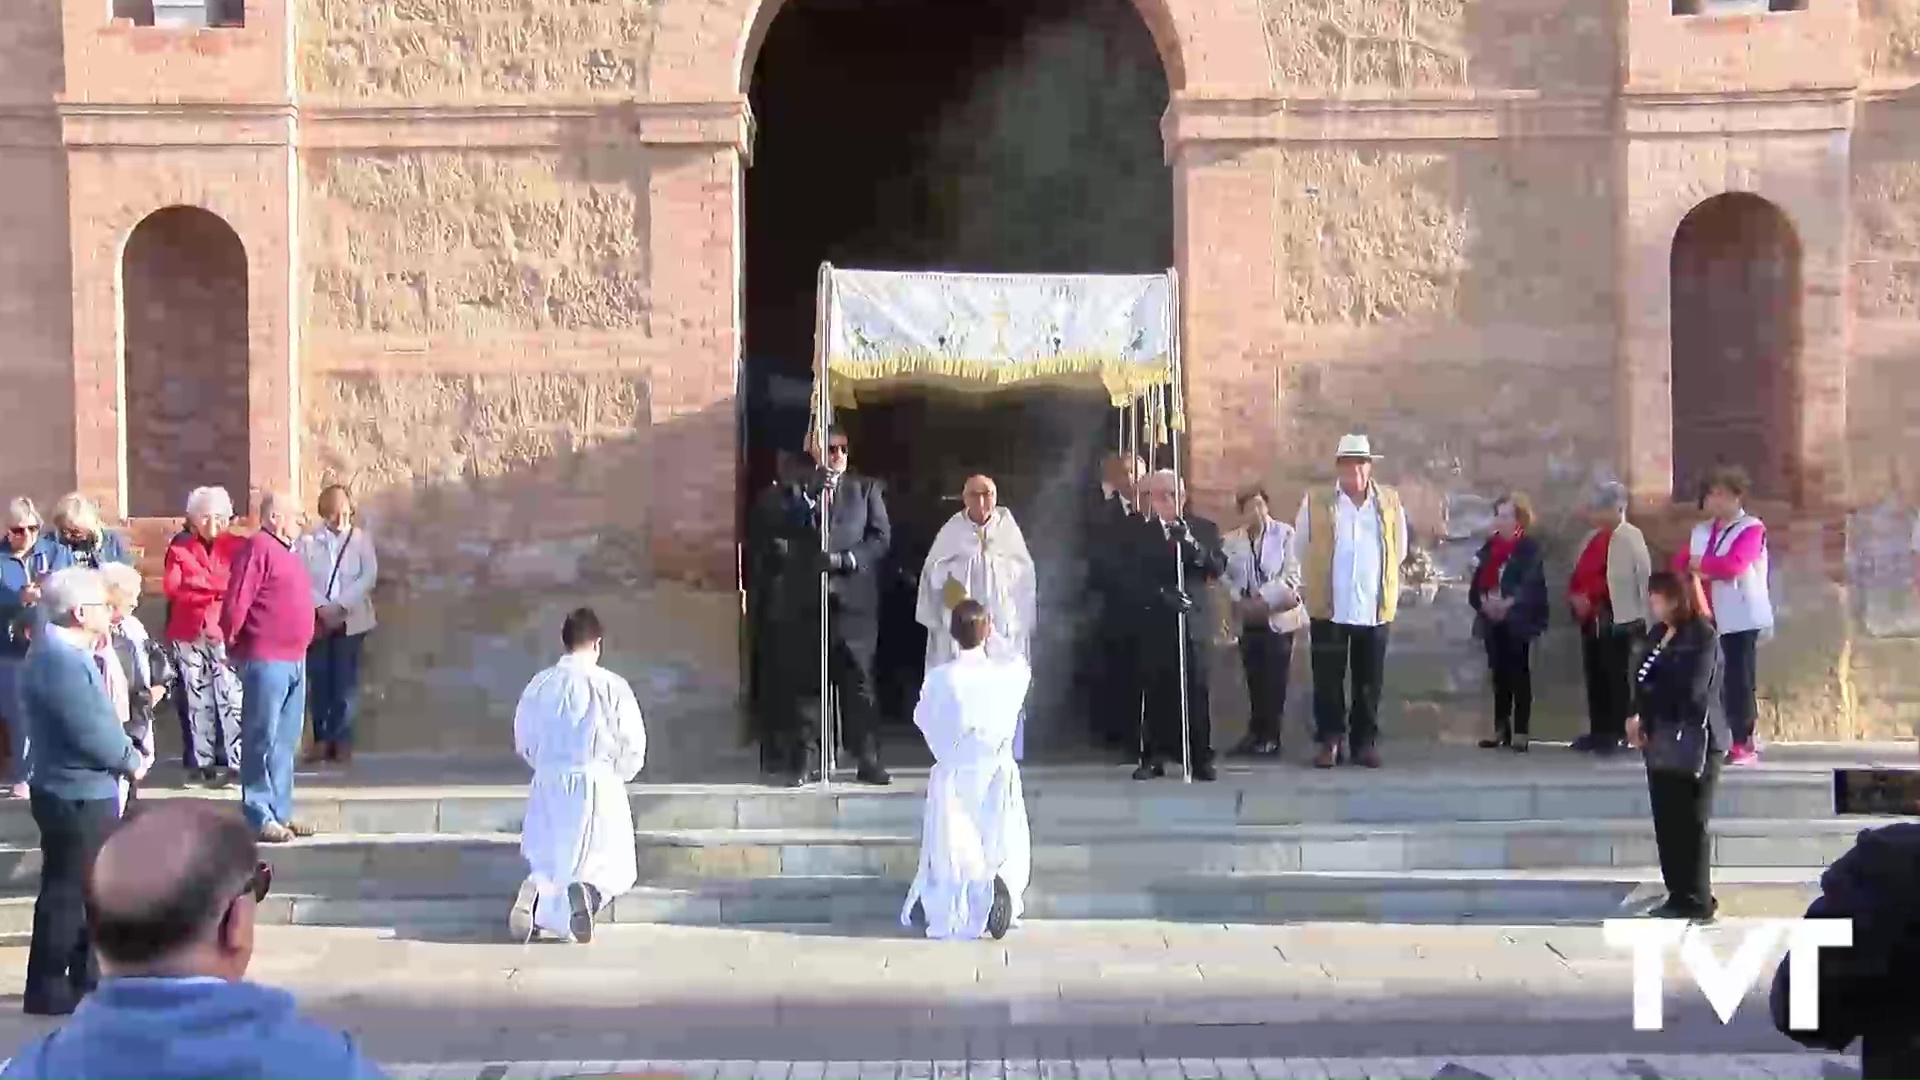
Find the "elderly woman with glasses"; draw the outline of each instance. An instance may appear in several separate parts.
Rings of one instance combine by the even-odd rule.
[[[52,530],[42,534],[39,543],[45,549],[52,572],[74,566],[97,570],[107,563],[133,564],[132,553],[121,534],[106,527],[97,504],[79,493],[69,493],[55,503],[49,516]]]
[[[0,545],[0,718],[7,728],[9,756],[3,779],[7,798],[26,799],[30,741],[17,694],[17,677],[30,642],[34,610],[40,598],[40,583],[50,570],[50,556],[40,545],[41,519],[32,500],[21,496],[8,503],[6,543]]]
[[[229,531],[234,509],[230,495],[221,487],[201,487],[190,494],[186,507],[186,527],[169,542],[164,561],[163,587],[169,606],[164,636],[179,678],[184,751],[183,760],[189,779],[224,787],[240,763],[239,747],[242,694],[239,676],[229,665],[219,621],[234,559],[245,541]]]

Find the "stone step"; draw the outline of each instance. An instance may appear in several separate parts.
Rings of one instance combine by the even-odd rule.
[[[1653,864],[1657,858],[1650,823],[1620,820],[1580,822],[1554,821],[1204,827],[1178,826],[1152,830],[1049,826],[1034,829],[1033,863],[1036,880],[1076,875],[1111,882],[1120,890],[1189,874],[1235,874],[1609,869]],[[281,889],[339,899],[508,894],[525,874],[517,835],[487,834],[331,834],[266,850]],[[905,830],[728,830],[639,831],[635,837],[641,881],[708,881],[857,876],[907,882],[916,870],[918,832]],[[1738,819],[1713,825],[1713,859],[1722,868],[1822,868],[1850,848],[1859,828],[1854,822]],[[40,861],[36,846],[0,844],[0,893],[25,894],[33,889]]]
[[[1286,767],[1229,770],[1216,784],[1132,783],[1121,770],[1038,770],[1025,784],[1030,817],[1036,826],[1164,827],[1419,822],[1525,821],[1553,819],[1646,821],[1649,813],[1644,775],[1637,763],[1623,759],[1521,770],[1449,768],[1402,772],[1315,771]],[[630,797],[638,829],[824,828],[913,828],[920,820],[925,774],[904,774],[892,788],[781,789],[745,784],[632,786]],[[346,787],[313,785],[299,787],[296,798],[299,815],[327,833],[392,834],[516,832],[524,815],[525,785],[477,784]],[[1716,798],[1716,819],[1834,819],[1831,770],[1762,768],[1729,772]],[[25,802],[0,801],[0,843],[32,843],[38,835]],[[145,797],[238,797],[234,794],[160,787],[142,792]]]
[[[1385,874],[1351,873],[1204,874],[1175,876],[1125,887],[1083,875],[1039,876],[1027,892],[1028,919],[1161,919],[1177,921],[1331,921],[1535,923],[1585,921],[1636,914],[1662,895],[1656,868],[1617,868],[1604,871],[1476,871]],[[903,881],[867,876],[822,876],[680,882],[643,886],[618,899],[605,917],[617,923],[705,925],[786,925],[894,926],[906,893]],[[394,896],[372,897],[276,893],[260,909],[263,923],[390,928],[400,932],[503,939],[511,889],[492,895]],[[1715,892],[1727,917],[1782,917],[1800,914],[1818,893],[1816,870],[1728,870],[1715,872]],[[31,929],[31,897],[0,898],[0,941],[21,942]]]

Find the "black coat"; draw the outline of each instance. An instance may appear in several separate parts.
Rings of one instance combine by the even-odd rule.
[[[1700,617],[1682,624],[1655,664],[1648,681],[1636,680],[1636,703],[1642,731],[1649,747],[1655,745],[1654,736],[1683,727],[1704,732],[1710,751],[1722,754],[1732,745],[1721,702],[1722,658],[1714,625]],[[1649,630],[1649,640],[1657,644],[1666,629],[1658,624]]]
[[[1203,588],[1224,575],[1227,563],[1221,532],[1216,524],[1202,516],[1185,517],[1185,537],[1169,539],[1167,527],[1152,519],[1134,519],[1125,527],[1132,534],[1129,582],[1133,607],[1148,634],[1176,633],[1182,584],[1186,600],[1192,605],[1187,622],[1188,638],[1201,641],[1208,636],[1200,602]]]
[[[1841,1051],[1860,1038],[1862,1080],[1898,1080],[1920,1076],[1920,1005],[1916,1005],[1915,981],[1920,978],[1920,824],[1903,823],[1861,832],[1855,846],[1822,874],[1822,893],[1805,912],[1808,918],[1851,918],[1854,944],[1846,949],[1822,949],[1819,954],[1820,1026],[1816,1031],[1789,1031],[1789,963],[1783,959],[1775,975],[1769,1002],[1775,1027],[1799,1043],[1822,1050]]]
[[[1545,631],[1549,619],[1550,601],[1544,567],[1544,554],[1538,542],[1531,536],[1521,535],[1502,567],[1499,582],[1499,593],[1516,601],[1503,621],[1510,634],[1517,634],[1522,640],[1532,640]],[[1474,562],[1476,569],[1468,595],[1469,604],[1476,613],[1475,635],[1484,635],[1490,622],[1481,611],[1485,592],[1480,588],[1477,568],[1489,559],[1493,540],[1489,538],[1480,548]]]
[[[156,708],[151,699],[151,688],[171,686],[174,676],[174,670],[165,650],[158,641],[148,638],[137,644],[130,638],[116,629],[111,638],[112,645],[128,681],[129,718],[125,726],[127,733],[144,752],[151,754],[154,750],[153,732]]]

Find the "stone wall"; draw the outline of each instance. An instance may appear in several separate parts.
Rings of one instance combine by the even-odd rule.
[[[1617,79],[1616,17],[1605,4],[1566,3],[1561,0],[1268,0],[1264,5],[1277,79],[1283,87],[1343,95],[1452,92],[1487,89],[1607,92]]]

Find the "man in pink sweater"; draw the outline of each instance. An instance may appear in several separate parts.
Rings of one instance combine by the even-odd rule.
[[[294,546],[297,530],[297,502],[282,493],[269,493],[261,500],[260,529],[234,557],[219,621],[230,659],[238,665],[242,687],[241,746],[242,807],[263,843],[282,843],[314,833],[312,828],[292,819],[294,757],[304,724],[306,693],[305,658],[315,630],[310,577]]]

